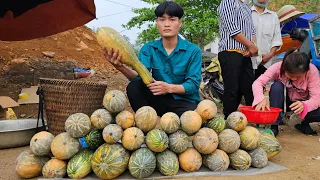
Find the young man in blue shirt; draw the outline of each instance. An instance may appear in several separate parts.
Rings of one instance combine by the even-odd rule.
[[[105,52],[106,59],[112,63],[114,67],[124,74],[130,81],[127,87],[127,95],[133,111],[137,111],[141,106],[152,106],[160,117],[167,112],[173,112],[180,116],[184,112],[190,110],[194,110],[200,101],[199,88],[202,78],[201,73],[202,57],[200,48],[196,45],[188,41],[181,38],[178,34],[182,24],[181,18],[184,14],[182,7],[171,1],[166,1],[158,5],[155,11],[157,27],[161,36],[161,39],[147,43],[140,49],[139,60],[145,65],[147,69],[151,71],[154,82],[147,86],[142,81],[137,72],[121,63],[121,55],[118,50],[111,49]]]

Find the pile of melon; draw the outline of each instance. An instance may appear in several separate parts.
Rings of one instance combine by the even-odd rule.
[[[22,152],[17,159],[16,166],[16,172],[22,178],[33,178],[41,175],[45,178],[58,178],[69,177],[75,179],[81,179],[93,172],[97,176],[102,179],[112,179],[118,177],[127,170],[136,178],[146,178],[152,175],[156,170],[165,176],[173,176],[177,174],[180,168],[186,172],[193,172],[199,170],[202,165],[213,171],[225,171],[230,167],[237,170],[246,170],[251,166],[257,168],[262,168],[266,166],[269,159],[277,155],[281,150],[281,145],[275,137],[263,131],[247,125],[247,118],[241,112],[234,112],[225,120],[223,116],[217,115],[217,108],[214,102],[207,100],[200,102],[196,110],[184,112],[180,117],[171,111],[159,117],[154,109],[148,106],[142,107],[135,113],[124,110],[127,102],[126,97],[122,91],[112,90],[106,93],[103,102],[104,108],[96,110],[89,116],[82,113],[73,114],[65,122],[65,132],[54,137],[50,132],[40,132],[34,135],[30,143],[30,151]]]

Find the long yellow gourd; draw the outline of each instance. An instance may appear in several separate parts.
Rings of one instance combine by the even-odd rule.
[[[153,79],[151,74],[145,66],[140,62],[133,49],[129,42],[121,35],[118,32],[111,28],[107,27],[101,27],[103,28],[99,28],[96,34],[97,38],[99,44],[104,47],[108,50],[111,48],[115,49],[119,49],[119,51],[122,55],[121,62],[130,66],[139,74],[145,84],[151,84]]]

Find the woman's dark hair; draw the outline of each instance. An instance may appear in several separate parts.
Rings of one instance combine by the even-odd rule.
[[[155,14],[157,18],[160,17],[161,17],[165,14],[167,14],[172,17],[178,17],[180,20],[184,14],[184,11],[182,7],[176,3],[172,1],[165,1],[158,5],[156,9],[155,10]]]
[[[282,76],[287,72],[291,74],[302,73],[306,72],[309,70],[310,60],[307,54],[305,53],[297,52],[296,53],[294,49],[290,49],[292,50],[287,51],[284,57],[281,67],[280,71],[280,75]]]

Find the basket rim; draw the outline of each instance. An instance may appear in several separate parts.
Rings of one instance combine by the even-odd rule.
[[[39,78],[40,85],[43,84],[47,84],[64,85],[88,85],[92,86],[90,85],[96,86],[107,87],[107,83],[100,82],[86,81],[69,80],[64,79],[60,79],[44,78]]]

